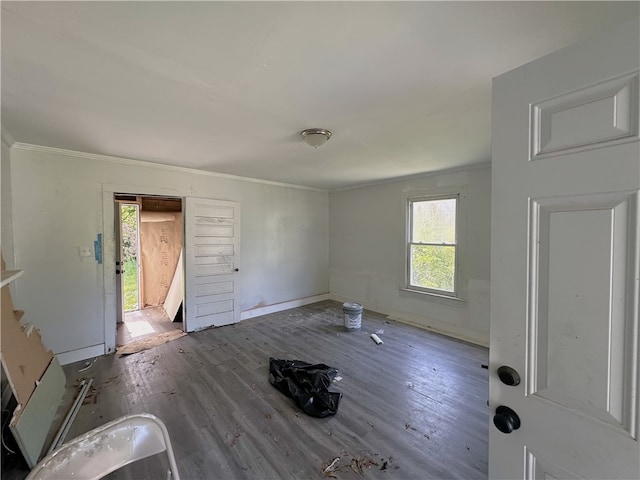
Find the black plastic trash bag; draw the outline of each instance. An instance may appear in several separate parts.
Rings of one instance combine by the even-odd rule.
[[[317,364],[313,365],[299,360],[284,360],[271,357],[269,380],[272,385],[285,395],[294,399],[297,405],[308,415],[321,418],[334,415],[337,411],[342,394],[338,392],[329,392],[328,389],[338,372],[336,369],[323,364]]]

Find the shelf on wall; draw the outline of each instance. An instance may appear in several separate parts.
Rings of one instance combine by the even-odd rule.
[[[0,287],[3,287],[13,281],[19,277],[23,274],[23,270],[6,270],[1,272],[1,283]]]

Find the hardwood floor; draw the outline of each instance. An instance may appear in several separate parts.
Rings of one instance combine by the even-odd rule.
[[[144,352],[120,358],[113,355],[99,358],[91,369],[78,373],[84,362],[64,367],[70,385],[83,376],[94,376],[96,389],[77,415],[68,439],[128,413],[147,412],[158,415],[168,427],[181,475],[184,479],[308,479],[332,476],[341,479],[368,478],[372,479],[487,478],[488,372],[480,366],[488,361],[488,349],[391,321],[379,314],[364,311],[361,330],[348,332],[343,327],[342,304],[326,301],[218,328],[197,332]],[[344,393],[337,415],[322,419],[306,416],[268,382],[269,356],[327,364],[338,369],[342,380],[334,383],[333,389]],[[112,474],[109,478],[159,478],[166,463],[160,454],[161,461],[141,461]],[[377,346],[368,335],[377,332],[385,343]],[[323,469],[337,457],[336,469],[323,475]]]

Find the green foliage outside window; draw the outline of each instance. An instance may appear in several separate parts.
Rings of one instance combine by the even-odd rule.
[[[454,278],[455,266],[455,248],[446,246],[442,247],[436,246],[413,246],[411,259],[412,267],[411,284],[419,287],[446,291],[449,292],[454,292],[455,288]]]
[[[122,252],[123,262],[126,263],[132,260],[136,260],[138,248],[137,243],[137,206],[124,204],[121,206],[122,238]]]
[[[137,205],[133,205],[121,204],[121,231],[122,253],[123,268],[124,272],[123,279],[123,299],[125,312],[139,310],[138,299],[138,268],[137,263],[138,241],[138,236]]]
[[[411,232],[409,257],[410,263],[409,281],[410,286],[455,293],[456,248],[457,239],[456,224],[456,216],[457,198],[445,198],[441,199],[410,200]]]
[[[124,309],[126,312],[139,310],[138,301],[138,269],[135,259],[124,263],[124,283],[123,287],[124,293]]]

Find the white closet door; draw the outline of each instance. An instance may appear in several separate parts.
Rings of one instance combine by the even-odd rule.
[[[186,331],[191,332],[214,326],[222,326],[238,322],[240,318],[239,297],[237,286],[239,258],[240,226],[240,204],[235,202],[193,198],[186,198],[185,209],[185,287]]]

